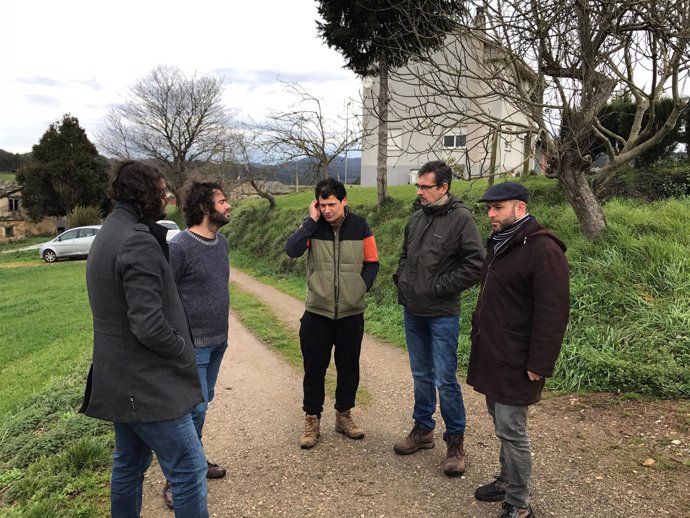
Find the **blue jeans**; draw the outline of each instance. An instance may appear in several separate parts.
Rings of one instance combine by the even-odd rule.
[[[219,345],[195,348],[196,362],[199,374],[202,393],[203,397],[203,401],[194,408],[191,413],[194,424],[199,440],[201,441],[203,428],[209,403],[213,400],[215,392],[215,387],[222,359],[227,348],[227,341]]]
[[[493,401],[487,397],[485,403],[494,423],[496,436],[500,439],[501,445],[499,458],[501,469],[498,479],[507,483],[505,501],[515,507],[526,508],[529,503],[530,482],[532,467],[531,447],[527,431],[527,421],[528,407],[508,405]]]
[[[207,466],[203,450],[194,428],[190,414],[168,421],[144,423],[114,423],[115,431],[115,447],[111,483],[111,510],[112,518],[139,518],[141,510],[144,474],[152,461],[152,451],[156,453],[163,474],[171,483],[174,501],[176,518],[208,518],[207,499],[207,484],[206,480]]]
[[[444,439],[451,435],[464,435],[466,423],[465,409],[461,390],[456,376],[459,327],[459,316],[425,317],[417,317],[404,311],[404,320],[407,346],[414,385],[414,404],[413,417],[416,423],[426,429],[431,430],[435,428],[435,421],[433,415],[436,409],[436,390],[438,389],[441,413],[446,429]]]

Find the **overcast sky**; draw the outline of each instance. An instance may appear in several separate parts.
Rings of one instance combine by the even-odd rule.
[[[323,99],[333,117],[344,114],[347,97],[357,98],[360,83],[352,72],[343,69],[343,58],[319,40],[316,30],[316,2],[312,0],[192,0],[123,0],[108,3],[91,0],[3,0],[2,5],[0,99],[0,149],[22,153],[31,151],[50,124],[68,113],[77,117],[92,141],[109,104],[120,102],[130,86],[158,65],[177,66],[188,74],[218,73],[226,79],[226,105],[239,110],[242,117],[260,120],[269,109],[287,109],[289,100],[280,81],[297,81],[311,93]]]

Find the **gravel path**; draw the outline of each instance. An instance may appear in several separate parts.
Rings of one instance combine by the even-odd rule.
[[[372,517],[497,517],[501,504],[476,502],[473,497],[474,488],[490,480],[498,468],[498,446],[482,397],[462,383],[468,417],[466,477],[448,478],[440,471],[446,448],[441,439],[442,421],[437,429],[436,448],[400,457],[391,450],[393,442],[406,434],[411,426],[412,384],[406,352],[365,335],[362,350],[362,384],[372,399],[353,413],[367,435],[362,441],[352,441],[334,431],[333,401],[326,401],[320,443],[312,450],[300,450],[298,440],[303,420],[301,408],[301,374],[231,317],[230,341],[205,428],[205,446],[209,459],[229,469],[226,478],[209,481],[209,509],[212,517]],[[616,401],[613,395],[551,397],[530,409],[530,428],[533,441],[534,462],[532,503],[536,516],[559,518],[579,517],[690,516],[686,506],[690,412],[686,402],[650,404]],[[303,303],[234,270],[231,280],[273,309],[279,318],[296,329],[303,310]],[[163,506],[160,494],[164,480],[158,468],[153,466],[147,477],[142,518],[170,518],[174,514]],[[654,454],[667,453],[671,466],[642,466],[643,461]]]

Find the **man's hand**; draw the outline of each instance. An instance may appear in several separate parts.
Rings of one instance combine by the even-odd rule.
[[[530,381],[540,381],[542,378],[543,377],[530,371],[527,371],[528,377]]]
[[[309,216],[316,222],[318,221],[321,215],[321,212],[319,206],[318,200],[314,200],[310,203],[309,208]]]

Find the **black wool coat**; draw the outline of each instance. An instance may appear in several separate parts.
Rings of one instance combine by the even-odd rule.
[[[120,203],[108,217],[93,242],[87,262],[86,274],[88,294],[93,316],[93,358],[81,411],[92,417],[114,422],[153,422],[173,419],[183,416],[201,401],[202,397],[194,351],[185,314],[166,255],[164,232],[159,236],[152,235],[157,226],[140,223],[131,207]]]
[[[489,252],[482,268],[481,289],[472,319],[471,350],[467,381],[475,390],[500,403],[523,406],[534,404],[540,400],[545,377],[551,377],[561,348],[569,314],[569,268],[565,254],[566,247],[560,240],[533,220],[494,257],[492,240],[487,244]],[[539,381],[529,381],[527,370],[544,377]]]

